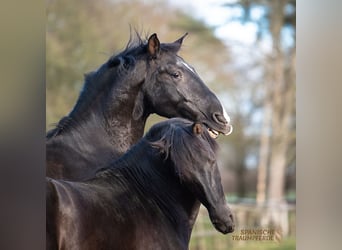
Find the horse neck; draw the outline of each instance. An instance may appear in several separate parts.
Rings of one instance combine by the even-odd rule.
[[[101,108],[102,112],[101,113],[105,126],[104,127],[107,137],[111,144],[115,146],[116,150],[123,154],[143,136],[145,124],[148,116],[148,114],[144,115],[137,119],[133,119],[133,111],[136,97],[137,97],[141,85],[135,86],[128,86],[131,84],[129,82],[125,82],[120,84],[115,91],[111,91],[107,96],[105,103],[110,103]],[[115,93],[113,97],[110,93]],[[120,87],[125,86],[122,88]]]
[[[109,171],[113,171],[115,173],[120,172],[120,180],[114,181],[112,183],[122,182],[122,175],[126,180],[124,186],[129,182],[128,191],[133,190],[141,196],[141,200],[151,205],[144,207],[153,215],[154,221],[159,214],[155,211],[159,211],[160,220],[166,220],[178,233],[179,237],[185,242],[189,241],[194,221],[196,219],[200,203],[186,188],[181,185],[179,178],[175,176],[169,164],[165,162],[163,156],[154,151],[148,150],[141,150],[141,148],[151,147],[145,139],[143,139],[115,163]]]
[[[117,81],[108,88],[104,88],[101,92],[94,96],[93,100],[88,104],[83,104],[81,99],[83,95],[81,95],[79,100],[69,115],[69,118],[76,124],[76,128],[71,132],[79,134],[79,137],[83,139],[84,143],[94,140],[94,136],[101,139],[98,141],[103,141],[103,144],[110,145],[114,153],[121,155],[125,152],[143,136],[144,128],[148,115],[145,115],[135,121],[132,116],[135,100],[141,86],[135,83],[134,85],[126,80]],[[96,129],[96,134],[92,133],[89,133],[89,130],[93,130]]]

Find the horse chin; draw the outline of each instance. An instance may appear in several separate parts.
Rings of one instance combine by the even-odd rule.
[[[227,131],[228,129],[228,131],[224,133],[223,134],[227,136],[228,135],[230,135],[233,131],[233,126],[229,124],[228,127]]]

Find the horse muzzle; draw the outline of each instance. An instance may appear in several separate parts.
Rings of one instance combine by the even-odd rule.
[[[215,229],[224,234],[230,233],[234,232],[235,226],[233,216],[229,207],[225,205],[226,206],[224,206],[220,208],[215,211],[211,211],[209,214],[211,221],[215,228]]]
[[[221,113],[217,112],[216,112],[212,114],[213,123],[214,122],[215,124],[215,126],[213,126],[214,124],[210,124],[208,127],[208,131],[211,137],[215,139],[217,138],[220,133],[226,135],[230,135],[233,131],[233,127],[230,123],[230,119],[228,115],[222,115]]]
[[[229,220],[229,221],[222,222],[220,221],[216,221],[212,222],[214,226],[216,229],[217,230],[222,233],[225,234],[234,232],[235,226],[234,222]]]

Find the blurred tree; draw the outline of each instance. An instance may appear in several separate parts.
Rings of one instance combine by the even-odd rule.
[[[295,109],[294,105],[295,101],[295,74],[294,70],[295,50],[295,43],[286,43],[287,36],[286,31],[292,29],[292,35],[295,36],[295,27],[296,19],[295,10],[296,4],[295,0],[281,0],[277,1],[267,0],[240,0],[233,3],[229,3],[225,4],[226,7],[233,8],[238,7],[243,9],[244,15],[240,17],[240,22],[255,22],[258,26],[258,42],[259,44],[265,41],[264,39],[270,39],[271,44],[271,49],[265,52],[259,61],[263,68],[264,83],[261,85],[263,89],[263,120],[260,139],[260,143],[257,192],[257,200],[258,204],[264,204],[267,197],[268,203],[278,204],[284,201],[284,196],[286,167],[293,158],[294,151],[290,147],[295,139],[294,132],[295,128],[294,123]],[[263,10],[264,16],[256,20],[251,14],[253,9]],[[292,150],[291,158],[287,157]]]
[[[260,61],[263,68],[263,104],[263,120],[260,138],[260,144],[257,189],[257,203],[260,205],[267,203],[268,207],[285,205],[285,187],[286,167],[290,165],[294,158],[294,152],[293,148],[295,139],[295,74],[295,44],[296,4],[295,0],[240,0],[234,3],[228,3],[224,6],[233,7],[238,6],[244,10],[244,14],[241,19],[242,22],[256,22],[258,26],[258,42],[261,43],[268,39],[271,44],[270,49],[265,51]],[[274,210],[270,209],[268,215],[268,221],[270,220],[277,225],[282,222],[278,220],[282,217],[273,213]],[[253,9],[263,10],[264,16],[256,21],[251,14]],[[287,226],[283,223],[282,228],[284,233],[287,234]],[[292,36],[293,42],[287,42],[290,36]],[[289,35],[288,30],[292,31]]]
[[[287,153],[291,138],[291,131],[293,128],[291,121],[294,117],[295,85],[292,63],[295,51],[293,45],[288,52],[283,50],[281,43],[281,31],[285,24],[287,25],[285,17],[285,8],[289,1],[287,0],[280,1],[271,1],[270,4],[271,11],[269,16],[270,20],[270,31],[273,38],[272,55],[269,57],[270,65],[273,65],[273,70],[269,70],[268,72],[271,76],[271,81],[273,84],[270,89],[272,105],[272,121],[271,125],[272,131],[272,136],[271,140],[272,150],[270,161],[270,173],[268,195],[269,202],[273,203],[284,202],[285,177],[287,161]]]
[[[220,145],[226,144],[221,157],[224,165],[233,172],[234,180],[235,187],[231,190],[227,190],[227,193],[235,193],[237,197],[237,202],[241,201],[255,191],[255,187],[250,185],[250,176],[250,169],[248,169],[246,160],[257,145],[257,142],[254,136],[248,135],[245,130],[248,125],[249,121],[248,119],[252,114],[247,114],[240,110],[239,107],[235,107],[233,123],[234,128],[233,133],[227,137],[220,136],[219,139]],[[223,181],[225,181],[224,176],[223,177]]]

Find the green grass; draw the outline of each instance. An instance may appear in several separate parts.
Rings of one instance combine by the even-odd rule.
[[[252,209],[246,217],[246,220],[243,225],[241,224],[239,228],[237,228],[235,233],[231,234],[224,235],[216,231],[213,226],[205,209],[202,209],[197,219],[190,241],[190,250],[296,250],[296,242],[295,238],[296,232],[295,223],[296,219],[296,215],[295,211],[290,210],[289,215],[289,232],[288,236],[283,238],[279,243],[275,241],[259,241],[253,240],[241,241],[233,240],[233,235],[239,236],[239,229],[248,229],[259,228],[260,226],[256,225],[255,214],[251,213]]]
[[[282,241],[278,243],[274,241],[269,241],[271,242],[265,241],[250,241],[238,242],[230,240],[229,242],[221,242],[221,244],[215,244],[212,238],[208,236],[205,240],[205,244],[196,244],[194,241],[190,246],[190,250],[194,250],[198,249],[205,250],[295,250],[296,248],[296,242],[294,237],[291,237],[283,239]],[[201,249],[198,245],[201,245],[202,247]]]
[[[295,230],[289,230],[292,232],[291,236],[284,238],[279,242],[273,241],[257,241],[253,240],[245,241],[237,241],[232,239],[232,234],[225,235],[221,234],[214,229],[208,217],[202,215],[201,219],[201,223],[196,224],[190,242],[190,250],[296,250]],[[295,220],[295,216],[291,219]]]
[[[291,237],[292,238],[283,239],[280,243],[274,242],[254,242],[256,241],[247,242],[244,244],[240,246],[237,246],[237,244],[234,244],[234,248],[233,246],[232,250],[294,250],[296,249],[296,245],[295,238]]]

